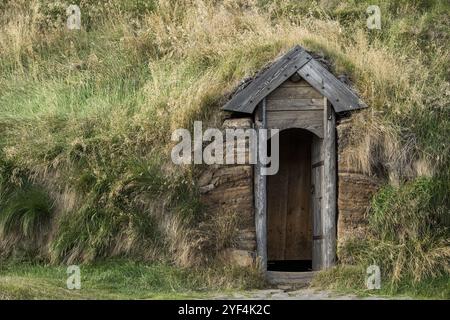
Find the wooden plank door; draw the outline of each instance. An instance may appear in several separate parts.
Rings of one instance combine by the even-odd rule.
[[[268,221],[267,225],[268,239],[268,260],[274,261],[287,260],[312,260],[312,217],[310,205],[311,175],[311,134],[300,130],[288,130],[280,133],[280,165],[279,172],[275,175],[267,177],[267,207]]]

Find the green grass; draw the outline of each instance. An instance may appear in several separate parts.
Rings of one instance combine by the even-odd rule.
[[[236,269],[216,267],[197,269],[184,269],[162,264],[148,264],[138,263],[122,260],[117,260],[80,266],[81,280],[81,290],[67,290],[67,268],[63,266],[55,266],[21,263],[12,263],[0,265],[0,299],[193,299],[211,297],[220,293],[237,291],[260,287],[263,283],[260,276],[253,270],[234,268]]]

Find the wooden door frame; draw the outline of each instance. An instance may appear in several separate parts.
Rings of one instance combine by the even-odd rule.
[[[254,171],[255,215],[255,227],[256,231],[257,253],[258,262],[259,266],[263,272],[267,272],[267,192],[266,194],[267,186],[267,177],[261,174],[263,165],[259,162],[259,147],[258,149],[258,161],[254,167]],[[264,98],[257,109],[255,116],[255,127],[257,131],[267,128],[266,109],[266,99]],[[259,132],[257,137],[260,137]]]
[[[321,269],[326,269],[331,267],[335,264],[336,256],[336,213],[337,201],[336,178],[336,116],[332,106],[324,97],[324,137],[323,141],[324,163],[324,173],[322,179],[323,192],[322,199],[322,228],[323,232],[322,263]],[[267,272],[267,177],[261,174],[262,166],[258,160],[254,168],[255,219],[256,238],[257,246],[257,257],[260,268],[263,272]],[[267,127],[266,108],[266,99],[264,98],[259,105],[255,114],[255,128],[259,130]]]

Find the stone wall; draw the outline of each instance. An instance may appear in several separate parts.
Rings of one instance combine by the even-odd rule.
[[[256,239],[254,213],[253,178],[253,166],[248,164],[220,165],[208,166],[199,179],[199,183],[201,195],[201,200],[209,214],[215,214],[213,213],[236,215],[237,223],[236,230],[234,230],[235,237],[233,240],[232,246],[223,252],[222,257],[228,263],[244,266],[250,265],[254,262],[256,247]],[[240,118],[224,120],[223,129],[232,128],[240,128],[245,129],[252,128],[253,124],[251,118]],[[235,150],[237,154],[244,152],[248,160],[248,147],[244,150]]]

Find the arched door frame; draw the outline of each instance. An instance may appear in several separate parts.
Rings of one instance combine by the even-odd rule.
[[[324,97],[323,140],[318,137],[317,132],[313,132],[306,127],[301,129],[307,130],[313,133],[315,138],[321,140],[319,151],[322,159],[323,169],[323,174],[320,180],[322,193],[319,208],[320,222],[315,215],[313,224],[320,223],[314,227],[320,234],[315,234],[313,240],[315,240],[313,248],[313,268],[316,270],[329,268],[335,264],[336,254],[336,213],[337,201],[336,178],[336,116],[332,106]],[[257,246],[257,257],[261,268],[265,273],[267,270],[267,177],[261,174],[261,164],[258,162],[255,166],[254,174],[255,214],[255,222]],[[263,99],[256,110],[255,117],[255,126],[257,130],[267,128],[266,100]],[[285,127],[281,129],[290,129],[290,127]],[[297,125],[291,128],[298,128]]]

